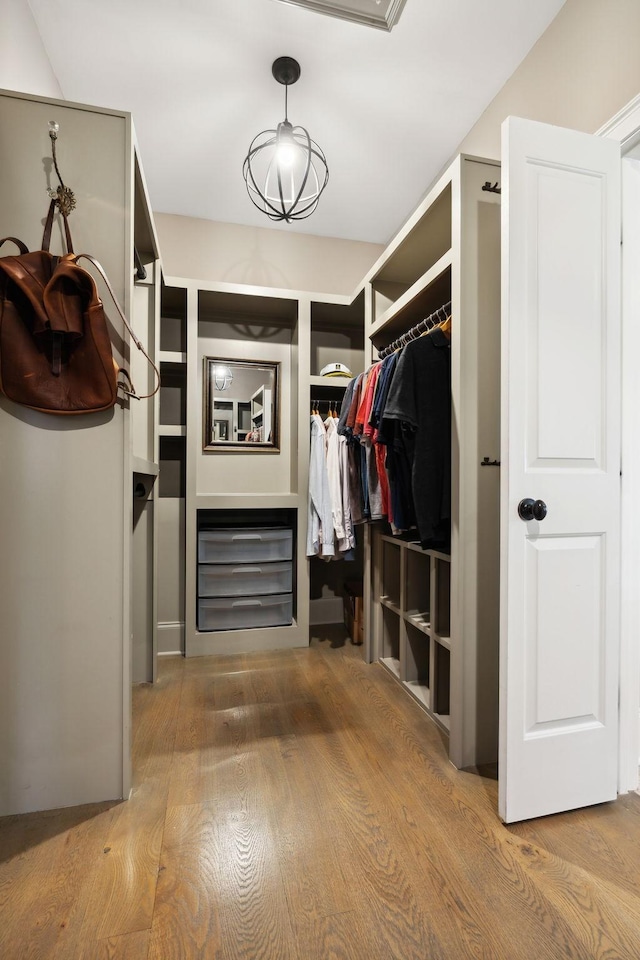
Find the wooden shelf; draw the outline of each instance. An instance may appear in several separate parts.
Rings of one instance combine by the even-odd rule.
[[[133,456],[131,460],[132,473],[136,473],[149,476],[157,476],[159,471],[159,464],[142,458]]]
[[[390,610],[399,616],[401,615],[401,611],[399,606],[395,603],[387,596],[380,596],[380,604],[386,608]]]
[[[158,357],[159,363],[186,364],[187,362],[187,354],[182,352],[174,351],[159,351]]]
[[[393,658],[381,658],[379,661],[395,678],[399,680],[400,676],[400,660]]]
[[[433,633],[430,633],[435,642],[449,651],[451,651],[451,641],[450,637],[447,637]]]
[[[450,716],[441,714],[431,714],[434,721],[448,734],[450,730]]]
[[[419,704],[429,712],[430,696],[430,688],[416,681],[403,681],[403,686]]]
[[[403,614],[405,620],[418,630],[427,635],[428,636],[432,636],[432,628],[430,619],[427,620],[428,614],[422,614],[407,612]]]
[[[310,386],[315,388],[318,387],[323,388],[338,389],[344,392],[349,382],[349,378],[316,376],[310,376],[309,380]]]
[[[370,337],[376,345],[385,341],[390,341],[441,305],[451,298],[451,281],[452,251],[448,250],[428,271],[411,285],[371,326]]]
[[[177,437],[186,437],[186,426],[181,424],[167,424],[165,425],[159,425],[158,431],[160,436]]]

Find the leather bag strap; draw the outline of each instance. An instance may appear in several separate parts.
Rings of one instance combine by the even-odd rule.
[[[50,247],[53,222],[56,204],[56,200],[52,199],[50,203],[45,223],[41,248],[48,252]],[[63,223],[64,221],[65,236],[67,248],[67,253],[73,253],[73,245],[67,216],[62,212]]]
[[[20,240],[14,237],[4,237],[0,242],[0,248],[6,242],[11,241],[17,246],[20,251],[21,255],[27,254],[29,251],[26,245]]]
[[[150,358],[143,345],[134,332],[128,322],[114,292],[106,273],[100,263],[93,257],[87,254],[79,254],[74,257],[76,262],[81,259],[85,259],[92,263],[101,276],[126,329],[136,346],[141,352],[153,369],[156,379],[156,385],[151,393],[144,395],[138,395],[133,387],[130,378],[128,378],[131,385],[131,389],[125,388],[125,393],[130,396],[137,399],[146,399],[150,398],[156,394],[160,388],[160,374],[157,366]]]

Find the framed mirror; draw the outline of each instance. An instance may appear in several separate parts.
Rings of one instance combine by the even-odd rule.
[[[203,450],[233,449],[245,451],[273,451],[279,449],[279,363],[205,357],[203,378],[204,392],[204,429]]]

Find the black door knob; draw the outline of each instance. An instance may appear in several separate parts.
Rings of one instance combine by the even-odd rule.
[[[537,520],[541,521],[547,516],[547,506],[545,502],[541,500],[534,500],[531,498],[527,498],[520,501],[518,508],[518,514],[523,521]]]

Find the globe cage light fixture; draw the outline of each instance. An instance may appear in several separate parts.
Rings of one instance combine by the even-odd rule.
[[[277,81],[285,86],[285,119],[274,129],[262,131],[252,141],[243,164],[243,174],[249,196],[255,206],[272,220],[289,222],[307,218],[315,211],[320,197],[328,182],[329,173],[325,155],[317,143],[311,139],[307,130],[301,126],[293,126],[288,119],[288,86],[296,82],[300,75],[300,66],[296,60],[290,57],[280,57],[272,64],[272,74]]]

